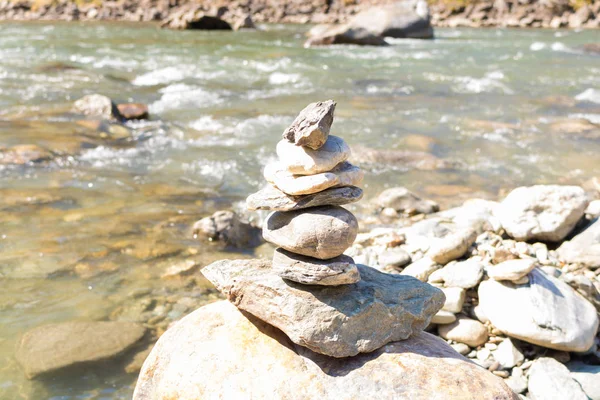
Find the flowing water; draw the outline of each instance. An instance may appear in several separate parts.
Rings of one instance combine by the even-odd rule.
[[[274,147],[284,129],[307,103],[332,98],[338,102],[333,130],[353,145],[388,151],[366,165],[365,203],[387,186],[402,185],[449,206],[469,197],[497,198],[502,191],[526,183],[580,183],[600,173],[600,132],[591,123],[600,123],[600,57],[582,52],[582,44],[597,41],[597,32],[488,29],[438,29],[436,41],[399,40],[384,48],[339,47],[303,49],[304,26],[266,26],[259,32],[172,32],[151,25],[54,23],[0,24],[0,148],[33,143],[52,151],[52,160],[32,165],[0,165],[0,399],[130,399],[136,375],[124,373],[122,362],[94,369],[82,369],[46,379],[26,380],[14,357],[14,347],[22,332],[46,323],[76,320],[131,320],[146,323],[159,332],[191,310],[217,297],[212,288],[196,274],[165,279],[167,269],[193,259],[199,266],[223,257],[250,257],[269,252],[268,247],[228,254],[218,244],[198,242],[189,232],[192,222],[217,210],[231,207],[262,185],[261,168],[274,157]],[[99,127],[68,110],[75,99],[97,91],[119,102],[135,101],[149,104],[151,121]],[[410,160],[393,156],[395,150],[410,150]]]

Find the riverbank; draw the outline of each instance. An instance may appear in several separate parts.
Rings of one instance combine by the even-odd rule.
[[[0,4],[0,20],[64,20],[71,21],[75,20],[126,21],[162,22],[172,16],[194,9],[201,10],[210,15],[219,15],[231,24],[250,15],[255,22],[264,23],[293,23],[297,24],[334,23],[345,22],[353,15],[374,5],[390,3],[390,0],[305,2],[299,1],[277,1],[257,0],[228,2],[217,5],[212,1],[188,2],[180,2],[164,0],[124,1],[101,1],[85,2],[66,0],[55,1],[33,0],[3,0]],[[600,1],[562,2],[543,2],[531,1],[525,2],[501,0],[491,1],[459,1],[443,0],[430,3],[432,22],[434,26],[447,27],[521,27],[544,28],[600,28]]]

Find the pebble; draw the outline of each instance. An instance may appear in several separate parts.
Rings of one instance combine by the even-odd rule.
[[[440,288],[444,293],[446,297],[446,301],[442,309],[442,310],[447,311],[454,313],[458,313],[462,311],[462,309],[465,299],[466,291],[461,288]]]
[[[471,351],[470,347],[467,345],[463,343],[456,343],[451,345],[451,347],[456,351],[462,355],[468,355]]]
[[[459,314],[456,321],[447,325],[438,325],[438,334],[443,338],[453,340],[457,342],[464,343],[472,347],[476,347],[485,344],[489,335],[486,327],[478,321],[471,319]],[[490,351],[486,349],[488,353]]]

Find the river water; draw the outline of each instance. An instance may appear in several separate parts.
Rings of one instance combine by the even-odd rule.
[[[208,283],[196,275],[168,278],[164,276],[168,269],[191,260],[200,266],[223,257],[250,257],[269,253],[268,246],[230,254],[215,243],[202,243],[192,237],[189,226],[196,220],[219,209],[230,208],[262,185],[261,168],[274,157],[274,145],[298,111],[310,102],[334,98],[338,103],[333,131],[351,144],[389,152],[411,150],[410,163],[403,157],[377,157],[366,164],[365,205],[385,187],[403,185],[448,207],[470,197],[497,198],[503,191],[522,184],[547,183],[580,183],[600,174],[600,131],[589,122],[600,124],[600,57],[582,52],[583,44],[597,41],[597,32],[489,29],[438,29],[436,41],[397,40],[385,48],[338,47],[306,49],[302,47],[304,27],[271,25],[258,32],[172,32],[151,25],[55,23],[0,24],[0,147],[35,143],[54,153],[52,160],[28,166],[0,165],[0,399],[130,399],[136,376],[123,371],[123,361],[94,369],[81,369],[47,379],[28,381],[14,358],[14,347],[22,332],[45,323],[78,320],[128,320],[142,322],[161,332],[173,321],[217,296]],[[134,101],[149,104],[151,121],[130,123],[107,136],[70,111],[73,100],[90,93],[103,93],[118,102]]]

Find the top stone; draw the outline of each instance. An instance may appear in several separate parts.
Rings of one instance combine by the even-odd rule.
[[[333,120],[336,102],[331,100],[323,102],[311,103],[304,109],[300,113],[289,127],[284,132],[282,137],[290,142],[294,143],[298,146],[305,146],[315,150],[318,149],[326,143]]]
[[[295,175],[312,175],[330,171],[338,164],[348,159],[351,153],[350,148],[344,140],[336,136],[330,135],[327,139],[326,143],[317,150],[313,150],[307,147],[297,146],[285,140],[281,140],[277,145],[276,151],[280,162],[285,168],[289,172]]]

